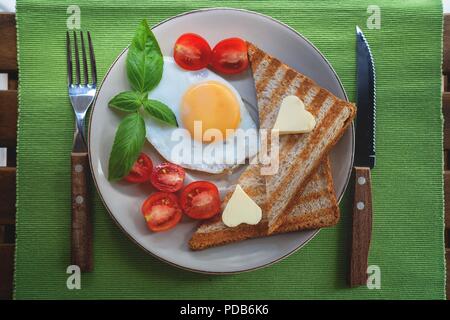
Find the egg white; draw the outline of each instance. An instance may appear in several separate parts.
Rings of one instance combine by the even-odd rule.
[[[244,163],[245,159],[253,157],[257,153],[258,145],[254,139],[247,140],[245,152],[238,152],[236,145],[232,143],[236,138],[235,134],[229,135],[225,141],[219,141],[208,144],[192,139],[189,133],[184,130],[169,126],[145,114],[146,132],[146,138],[166,160],[186,168],[211,173],[220,173],[227,169],[232,169],[238,164]],[[241,120],[238,128],[256,133],[257,126],[248,112],[240,95],[234,87],[224,79],[208,69],[196,71],[187,71],[179,67],[172,57],[164,57],[164,65],[162,78],[157,87],[148,94],[149,99],[159,100],[168,106],[175,115],[180,128],[182,128],[182,121],[180,111],[182,98],[186,91],[192,86],[199,83],[209,81],[217,81],[228,87],[235,95],[239,103]],[[181,157],[179,151],[182,147],[185,150],[190,149],[191,154],[184,158]],[[213,154],[223,155],[226,160],[215,163]],[[203,153],[198,151],[203,147]]]

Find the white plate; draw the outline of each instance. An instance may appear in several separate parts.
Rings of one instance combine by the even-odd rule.
[[[110,183],[107,179],[108,160],[116,129],[121,118],[118,114],[110,110],[107,105],[109,100],[118,93],[129,89],[125,66],[127,49],[123,51],[110,68],[98,92],[91,115],[89,141],[89,154],[94,180],[105,206],[114,220],[133,241],[149,253],[173,265],[194,271],[209,273],[232,273],[253,270],[278,261],[299,249],[317,234],[318,230],[312,230],[250,240],[197,252],[189,251],[188,241],[196,227],[196,222],[185,219],[171,231],[162,233],[153,233],[148,231],[140,211],[141,202],[153,191],[151,187],[118,183]],[[154,27],[153,31],[159,43],[164,55],[172,55],[172,48],[176,39],[185,32],[195,32],[207,39],[212,46],[222,39],[235,36],[251,41],[263,49],[314,80],[319,84],[343,99],[347,99],[343,87],[331,66],[319,51],[306,39],[289,27],[269,17],[251,11],[222,8],[193,11],[170,18]],[[340,199],[347,185],[353,161],[354,139],[353,127],[350,127],[331,153],[332,166],[336,193]],[[256,106],[256,100],[253,82],[249,72],[247,75],[228,79],[244,99]],[[157,163],[162,160],[150,144],[146,142],[144,150]],[[198,179],[210,179],[210,175],[189,172],[188,181]],[[218,189],[223,189],[230,181],[221,181]]]

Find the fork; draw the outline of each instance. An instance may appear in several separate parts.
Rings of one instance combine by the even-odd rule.
[[[89,208],[88,193],[89,162],[85,131],[85,117],[88,110],[94,99],[97,79],[96,64],[90,32],[87,32],[90,61],[91,81],[89,81],[88,67],[84,37],[83,32],[79,31],[81,42],[81,46],[83,70],[83,82],[81,82],[82,73],[80,69],[79,46],[77,37],[77,33],[73,31],[75,66],[75,79],[73,75],[72,50],[69,31],[67,31],[66,36],[68,80],[68,90],[69,96],[75,115],[76,124],[71,155],[71,173],[72,183],[71,187],[72,199],[71,245],[71,259],[73,265],[78,265],[81,271],[91,271],[93,267],[92,236],[92,222]]]

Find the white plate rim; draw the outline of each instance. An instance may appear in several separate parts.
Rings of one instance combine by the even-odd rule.
[[[258,266],[236,271],[224,271],[218,272],[194,269],[167,260],[153,253],[142,245],[128,233],[116,219],[109,208],[100,191],[94,172],[93,161],[90,150],[91,130],[93,117],[90,117],[88,129],[88,148],[89,162],[91,171],[91,175],[98,194],[107,212],[117,226],[131,241],[145,252],[163,262],[180,269],[197,273],[215,275],[240,274],[265,268],[285,259],[298,251],[311,241],[322,229],[316,229],[309,238],[291,251],[280,257],[270,262]],[[236,11],[261,16],[274,22],[286,28],[305,41],[318,53],[330,69],[341,89],[344,96],[344,100],[349,101],[344,87],[336,72],[329,61],[313,43],[299,32],[288,25],[270,16],[254,11],[240,8],[224,7],[211,7],[192,10],[175,15],[165,19],[150,27],[153,29],[171,20],[184,16],[201,12],[226,10],[227,11]],[[98,87],[95,97],[92,103],[92,108],[91,113],[93,113],[96,104],[97,98],[106,79],[117,62],[128,49],[130,45],[127,45],[114,60],[109,67],[103,78],[101,83]],[[351,133],[351,158],[350,168],[353,167],[355,148],[355,129],[353,120],[350,127]],[[338,204],[341,202],[350,181],[352,170],[349,170],[344,186],[341,193],[337,198]]]

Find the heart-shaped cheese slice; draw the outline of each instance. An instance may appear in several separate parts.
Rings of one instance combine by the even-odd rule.
[[[222,220],[225,225],[229,227],[235,227],[243,223],[254,225],[259,223],[262,217],[262,210],[245,192],[239,185],[237,185],[234,192],[228,202],[223,212],[222,216]]]
[[[314,116],[309,112],[305,108],[305,106],[302,100],[296,96],[291,95],[284,98],[281,104],[277,118],[274,125],[273,129],[279,130],[279,134],[292,134],[305,133],[309,132],[313,130],[316,124]]]

